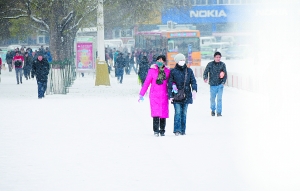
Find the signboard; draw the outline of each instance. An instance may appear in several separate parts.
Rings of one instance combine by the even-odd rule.
[[[92,36],[78,36],[75,41],[75,45],[74,46],[76,55],[75,56],[76,69],[81,71],[81,72],[89,70],[94,70],[95,68],[95,44],[95,38]]]
[[[185,8],[179,9],[173,9],[165,10],[162,15],[162,23],[167,24],[169,20],[178,23],[176,24],[207,23],[216,23],[239,22],[263,22],[267,19],[283,18],[289,16],[297,16],[299,19],[300,12],[297,10],[299,6],[293,6],[286,4],[280,4],[282,5],[274,4],[265,4],[258,4],[238,5],[221,5],[199,6],[194,6],[189,9]]]
[[[93,69],[95,68],[93,52],[93,43],[91,42],[77,42],[76,45],[76,66],[78,70]]]

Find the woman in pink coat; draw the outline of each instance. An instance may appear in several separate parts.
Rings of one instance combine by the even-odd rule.
[[[163,137],[165,133],[166,120],[169,116],[168,101],[168,90],[167,86],[169,77],[170,75],[170,71],[169,69],[165,67],[164,62],[166,62],[166,57],[163,55],[161,55],[157,57],[155,66],[150,68],[147,75],[146,79],[140,92],[140,96],[139,101],[142,100],[150,84],[151,84],[150,93],[149,95],[150,99],[151,115],[153,118],[153,127],[154,135],[159,137],[159,133]]]

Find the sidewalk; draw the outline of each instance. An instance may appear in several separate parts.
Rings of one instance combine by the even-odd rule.
[[[145,95],[145,102],[138,103],[138,95],[140,88],[136,75],[124,75],[124,84],[118,84],[116,78],[111,77],[111,86],[94,86],[95,78],[91,75],[87,75],[83,78],[78,77],[67,95],[48,95],[42,100],[37,100],[37,87],[35,79],[26,81],[21,85],[16,84],[14,73],[3,72],[1,77],[0,90],[1,109],[0,124],[0,191],[66,191],[70,190],[75,191],[117,190],[124,191],[170,190],[174,191],[191,190],[222,191],[227,190],[234,191],[299,190],[298,179],[300,170],[298,148],[298,132],[290,133],[293,127],[282,126],[282,123],[270,124],[268,118],[268,113],[261,107],[267,105],[259,95],[233,88],[224,87],[223,117],[211,117],[209,106],[209,86],[198,79],[198,93],[194,104],[189,106],[187,117],[187,135],[178,137],[172,133],[174,107],[170,105],[170,117],[167,121],[166,136],[157,138],[153,136],[149,105],[149,98]]]

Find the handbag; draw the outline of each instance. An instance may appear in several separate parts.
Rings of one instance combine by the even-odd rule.
[[[187,75],[187,70],[186,68],[184,83],[183,89],[178,89],[178,92],[175,94],[173,99],[175,100],[173,101],[180,101],[184,100],[186,96],[185,93],[184,88],[185,90],[185,83]]]

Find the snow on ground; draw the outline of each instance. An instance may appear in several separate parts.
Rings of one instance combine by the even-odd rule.
[[[14,74],[7,71],[2,71],[0,87],[0,191],[97,191],[102,190],[117,191],[175,191],[188,190],[223,191],[252,191],[299,190],[299,140],[299,129],[291,120],[289,124],[279,116],[269,112],[270,100],[260,95],[226,87],[223,96],[223,118],[210,117],[209,100],[209,86],[198,79],[198,94],[194,104],[189,106],[187,118],[187,135],[177,137],[172,133],[174,108],[170,104],[170,117],[167,121],[166,137],[153,137],[148,95],[142,103],[137,102],[140,87],[137,83],[137,75],[124,75],[124,84],[118,84],[115,77],[111,77],[111,86],[94,86],[95,79],[92,74],[77,78],[67,95],[48,95],[42,100],[37,99],[37,87],[35,79],[23,80],[23,85],[16,85]]]

